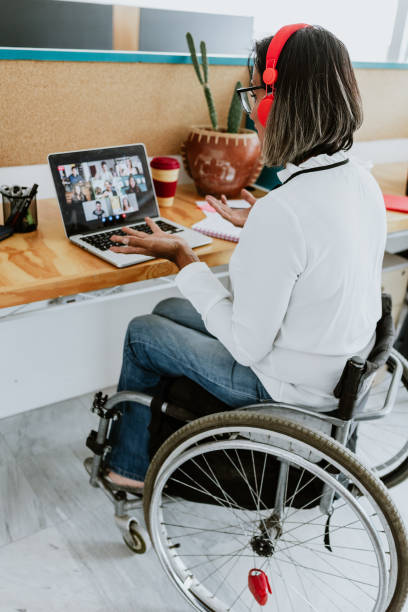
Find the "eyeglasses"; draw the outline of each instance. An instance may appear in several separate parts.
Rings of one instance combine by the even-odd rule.
[[[253,91],[260,89],[264,89],[264,86],[253,86],[245,88],[240,88],[236,90],[238,96],[239,96],[241,104],[243,109],[247,114],[251,114],[254,107],[256,103],[256,95]]]

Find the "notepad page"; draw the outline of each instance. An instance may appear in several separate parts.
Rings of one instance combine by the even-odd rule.
[[[197,230],[218,237],[238,241],[240,236],[241,228],[233,225],[233,224],[222,217],[216,212],[211,212],[203,211],[206,216],[204,219],[194,224],[192,227]]]
[[[251,206],[250,205],[246,200],[242,199],[228,199],[228,204],[230,208],[248,208]],[[202,201],[196,201],[197,206],[204,210],[206,209],[206,205],[213,210],[214,210],[212,206],[208,204],[206,200]]]

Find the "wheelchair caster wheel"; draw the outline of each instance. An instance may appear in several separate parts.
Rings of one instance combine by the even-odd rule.
[[[137,554],[143,554],[148,550],[149,537],[146,530],[141,527],[135,520],[129,521],[128,531],[122,535],[124,542],[131,551]]]

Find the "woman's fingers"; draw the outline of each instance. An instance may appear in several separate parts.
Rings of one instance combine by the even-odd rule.
[[[255,204],[257,200],[250,192],[245,189],[242,189],[241,192],[242,199],[245,199],[251,206]]]
[[[162,231],[158,225],[149,217],[145,217],[145,221],[150,228],[155,232],[160,232]]]
[[[132,229],[128,227],[123,227],[122,230],[127,234],[138,237],[142,238],[146,238],[150,235],[148,233]],[[145,219],[144,219],[146,223],[150,228],[154,232],[160,232],[162,231],[158,225],[149,217],[145,217]]]
[[[217,202],[217,203],[213,205],[215,210],[224,218],[228,220],[230,220],[231,216],[231,209],[222,204]]]
[[[111,246],[109,250],[119,253],[135,254],[139,254],[148,255],[149,253],[145,248],[141,247],[127,246],[119,247],[115,246]]]
[[[225,196],[221,196],[226,201],[218,200],[211,196],[207,196],[206,198],[207,200],[220,215],[229,220],[231,214],[231,210],[229,206],[228,205],[227,200]]]
[[[138,247],[142,248],[142,244],[146,237],[146,234],[143,235],[143,232],[138,232],[140,235],[134,235],[134,234],[126,236],[118,235],[112,235],[110,239],[113,242],[121,243],[126,246]]]
[[[218,199],[213,196],[207,195],[206,197],[206,201],[211,205],[215,207],[215,205],[219,205],[224,203],[223,201]],[[225,202],[227,202],[225,196],[220,196],[225,198]],[[228,204],[227,205],[228,207]]]
[[[122,228],[121,228],[123,232],[130,235],[131,236],[140,237],[138,238],[143,238],[147,236],[146,232],[143,232],[129,228],[130,227],[124,227]]]
[[[111,241],[116,242],[122,242],[125,244],[129,244],[128,240],[131,240],[132,245],[134,242],[134,238],[141,240],[146,240],[151,234],[144,232],[132,229],[128,227],[123,227],[122,230],[128,236],[115,235],[111,236]],[[162,232],[157,224],[150,218],[146,216],[145,220],[147,225],[151,228],[154,233]]]
[[[138,230],[134,230],[129,227],[122,227],[121,229],[124,233],[129,235],[130,236],[134,236],[137,238],[145,238],[148,234],[145,233],[147,232],[139,232]],[[114,242],[120,242],[120,240],[116,240],[117,236],[112,236],[110,240],[114,240]],[[123,239],[126,236],[122,236]],[[120,235],[119,238],[121,237]]]

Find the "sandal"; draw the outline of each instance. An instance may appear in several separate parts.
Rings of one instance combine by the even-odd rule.
[[[99,475],[102,480],[107,487],[108,488],[113,491],[122,491],[130,493],[134,495],[141,496],[143,495],[143,487],[139,487],[128,485],[124,485],[116,483],[109,478],[107,471],[109,470],[106,468],[102,468]],[[90,474],[91,472],[93,457],[89,457],[84,460],[84,465],[86,470]]]
[[[122,491],[130,493],[134,495],[141,496],[143,495],[143,487],[140,487],[115,483],[115,482],[111,480],[107,473],[105,474],[102,473],[101,476],[102,479],[109,489],[118,491]]]

